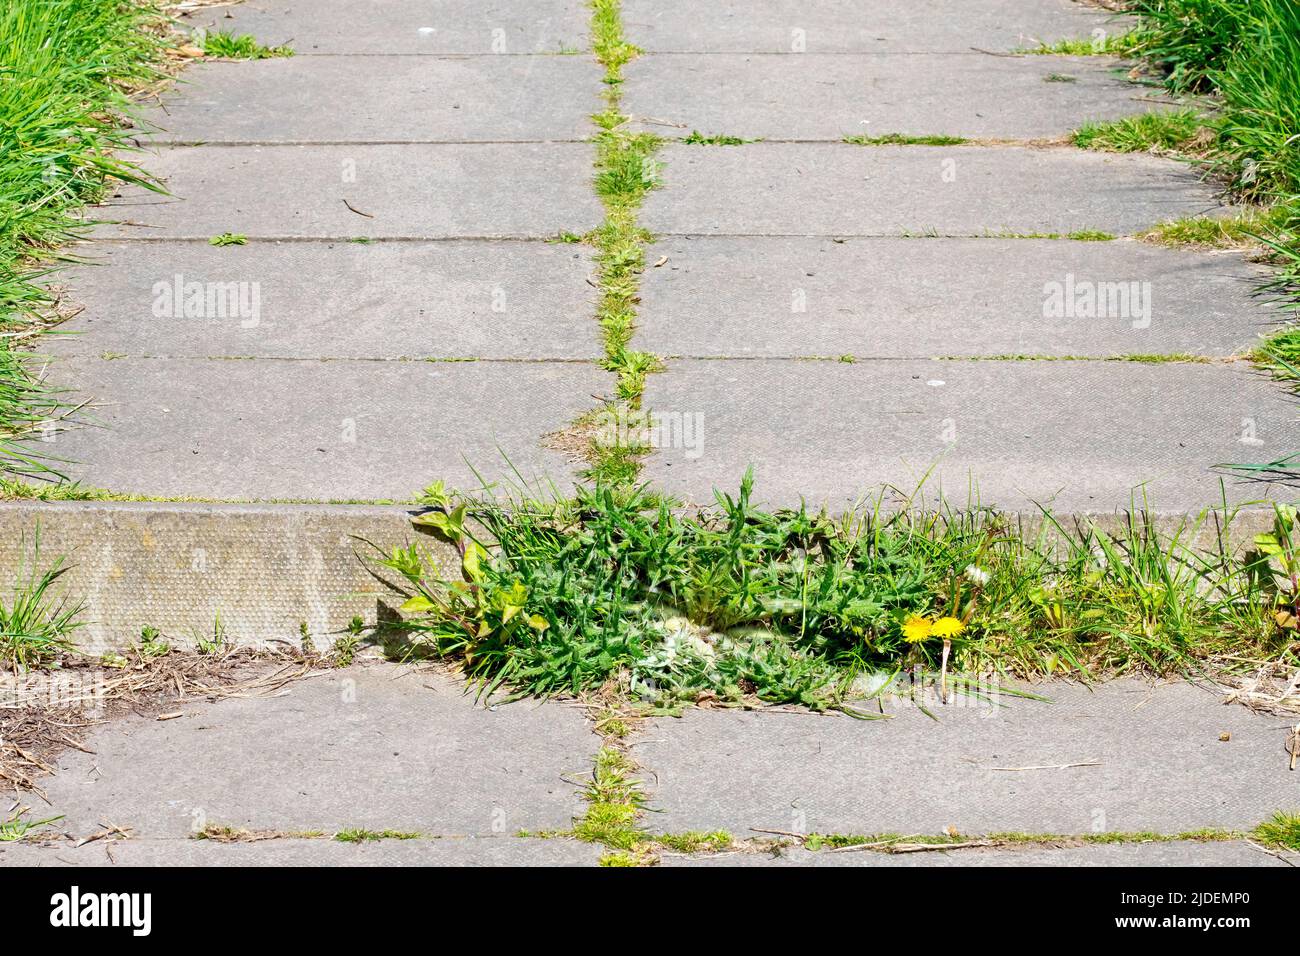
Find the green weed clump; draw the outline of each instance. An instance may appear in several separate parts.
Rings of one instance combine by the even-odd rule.
[[[879,688],[902,667],[937,672],[946,649],[954,672],[1093,677],[1135,669],[1157,673],[1193,670],[1220,654],[1294,656],[1294,631],[1274,615],[1293,612],[1289,588],[1294,512],[1279,508],[1276,541],[1242,556],[1197,551],[1188,542],[1221,513],[1162,532],[1148,513],[1135,509],[1112,534],[1090,525],[1063,527],[1048,516],[1032,534],[1013,519],[984,509],[884,510],[880,503],[837,518],[804,509],[768,512],[753,505],[748,475],[736,497],[719,494],[713,507],[684,515],[638,490],[630,494],[603,486],[578,491],[574,499],[477,500],[451,496],[416,520],[459,548],[462,567],[445,576],[413,546],[383,556],[380,565],[398,573],[407,596],[397,654],[457,658],[485,694],[504,686],[522,694],[576,693],[615,680],[631,693],[667,707],[705,695],[727,702],[755,698],[822,709],[842,706],[865,688]]]
[[[1278,811],[1271,820],[1258,825],[1251,835],[1259,842],[1268,846],[1296,851],[1300,851],[1300,812],[1286,812]]]
[[[102,198],[113,181],[154,185],[121,151],[130,149],[132,132],[122,122],[131,92],[158,83],[165,41],[156,4],[118,0],[9,0],[0,6],[0,474],[47,475],[58,465],[32,448],[31,439],[55,425],[69,412],[60,393],[45,382],[28,356],[16,350],[14,342],[33,342],[54,302],[41,283],[47,272],[36,263],[79,230],[78,209]]]
[[[912,135],[897,133],[888,133],[877,136],[870,136],[863,134],[846,136],[842,139],[846,144],[859,145],[918,145],[941,146],[961,145],[968,142],[966,138],[947,135]]]
[[[19,567],[8,597],[0,596],[0,669],[16,674],[49,665],[61,655],[74,649],[73,634],[82,624],[77,619],[84,607],[56,593],[56,583],[70,568],[61,556],[48,566],[41,567],[39,532],[29,555]]]
[[[258,43],[252,35],[234,35],[227,31],[218,31],[206,34],[201,38],[203,53],[210,57],[229,59],[255,60],[293,56],[294,52],[290,47],[284,45],[269,47]]]
[[[1184,108],[1168,112],[1151,112],[1104,123],[1087,123],[1072,135],[1076,146],[1083,148],[1116,152],[1129,152],[1206,151],[1213,145],[1218,135],[1211,120],[1195,109]]]

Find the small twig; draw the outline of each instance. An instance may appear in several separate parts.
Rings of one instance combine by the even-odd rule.
[[[891,844],[886,851],[890,853],[907,853],[941,851],[971,848],[986,848],[1000,845],[997,841],[987,840],[980,840],[961,843],[945,844]]]
[[[1102,765],[1100,761],[1090,761],[1086,762],[1072,763],[1057,765],[1037,765],[1018,767],[992,767],[982,768],[991,771],[1014,772],[1045,770],[1057,770],[1074,768],[1079,767],[1093,767]]]
[[[351,212],[369,219],[374,219],[375,217],[354,207],[345,197],[342,202]]]

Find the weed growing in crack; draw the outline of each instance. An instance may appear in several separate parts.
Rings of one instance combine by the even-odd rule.
[[[1185,217],[1161,223],[1137,237],[1144,241],[1173,248],[1180,247],[1207,249],[1241,249],[1262,248],[1260,236],[1283,225],[1288,213],[1285,209],[1248,207],[1227,216],[1203,216]]]
[[[844,136],[843,142],[855,145],[911,145],[944,146],[961,145],[969,142],[966,138],[946,135],[910,135],[898,133],[889,133],[877,136],[859,135]]]
[[[341,830],[334,834],[333,840],[337,842],[350,843],[358,843],[375,842],[388,840],[407,841],[420,839],[422,835],[418,832],[400,831],[388,829],[377,831],[361,828]]]
[[[1269,820],[1258,825],[1251,834],[1256,841],[1270,847],[1300,851],[1300,812],[1287,812],[1279,811]]]
[[[1072,135],[1073,143],[1081,148],[1113,152],[1154,152],[1159,154],[1180,153],[1190,156],[1207,155],[1216,147],[1219,136],[1214,120],[1195,109],[1184,108],[1172,111],[1147,113],[1107,122],[1087,123]]]
[[[413,548],[384,556],[376,563],[398,574],[407,599],[393,652],[403,657],[452,657],[485,695],[507,687],[515,696],[581,692],[612,683],[650,706],[670,709],[699,700],[719,704],[767,701],[867,715],[852,704],[890,690],[900,669],[930,674],[1093,677],[1128,671],[1163,673],[1229,668],[1228,658],[1279,659],[1294,667],[1300,621],[1289,558],[1299,537],[1293,511],[1279,507],[1275,535],[1242,554],[1225,543],[1202,550],[1193,540],[1226,541],[1235,513],[1217,511],[1164,527],[1144,508],[1134,508],[1109,532],[1085,521],[1067,528],[1047,514],[1034,526],[980,507],[926,509],[906,503],[890,511],[883,496],[839,518],[802,509],[768,512],[751,503],[752,481],[746,476],[736,497],[718,493],[714,507],[685,515],[635,489],[581,488],[573,499],[452,499],[414,520],[454,542],[463,558],[457,573],[445,575]],[[920,634],[909,621],[957,621]]]
[[[247,34],[235,35],[227,31],[209,32],[201,37],[201,48],[206,56],[215,58],[245,60],[255,60],[290,57],[294,55],[294,51],[286,45],[270,47],[258,43],[254,37]]]
[[[1138,34],[1132,32],[1115,34],[1100,32],[1096,35],[1088,38],[1071,38],[1049,43],[1042,43],[1038,47],[1025,49],[1019,52],[1043,55],[1081,56],[1103,55],[1120,56],[1131,56],[1138,48]]]
[[[755,142],[756,140],[723,134],[705,135],[694,129],[690,134],[680,140],[683,145],[733,146],[746,144]]]
[[[628,118],[620,112],[622,67],[641,52],[623,38],[620,0],[592,0],[591,32],[594,56],[604,67],[606,109],[592,118],[598,128],[595,188],[605,210],[605,221],[586,238],[595,246],[601,294],[597,314],[604,345],[604,368],[617,376],[616,392],[594,416],[622,422],[639,414],[646,376],[662,367],[657,356],[631,348],[646,247],[652,237],[637,224],[637,214],[646,194],[659,185],[658,166],[654,156],[662,141],[653,134],[627,130]],[[649,449],[622,442],[623,429],[613,429],[614,441],[597,441],[596,419],[589,412],[568,433],[578,439],[578,452],[589,463],[583,477],[609,485],[632,485],[640,471],[640,459]]]

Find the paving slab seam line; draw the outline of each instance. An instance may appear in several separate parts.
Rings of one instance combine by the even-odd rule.
[[[1137,364],[1229,364],[1252,361],[1249,355],[1205,355],[1197,353],[1140,353],[1090,356],[1038,354],[1014,355],[999,354],[985,355],[864,355],[853,353],[843,353],[851,358],[851,363],[838,355],[744,355],[661,354],[662,359],[677,361],[728,362],[823,362],[839,364],[864,364],[870,362],[906,362],[925,361],[957,363],[962,362],[995,362],[1018,363],[1041,362],[1131,362]]]
[[[503,234],[492,235],[472,234],[369,236],[352,234],[332,236],[273,235],[265,236],[247,235],[245,244],[264,243],[310,243],[371,245],[385,243],[478,242],[488,243],[499,242],[518,242],[558,244],[555,235]],[[181,235],[177,236],[126,236],[80,241],[100,245],[108,243],[161,244],[177,243],[210,245],[211,236]]]
[[[227,361],[246,362],[257,361],[311,363],[348,363],[475,364],[544,364],[599,365],[601,360],[597,358],[564,358],[517,356],[495,357],[459,356],[316,356],[242,355],[196,355],[114,354],[110,357],[98,357],[103,361],[140,360],[163,361]]]
[[[354,139],[332,140],[225,140],[217,141],[195,140],[152,140],[147,148],[159,150],[173,149],[258,147],[262,148],[318,146],[418,146],[438,145],[461,146],[496,145],[548,145],[552,144],[581,145],[590,144],[588,139],[550,139]]]

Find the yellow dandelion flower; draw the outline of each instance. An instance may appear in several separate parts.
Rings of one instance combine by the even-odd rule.
[[[958,619],[950,616],[946,616],[934,622],[931,631],[933,636],[946,639],[960,634],[964,629],[964,624]]]
[[[902,626],[903,637],[906,642],[915,644],[922,642],[931,636],[933,626],[933,622],[924,617],[914,615],[908,618]]]

